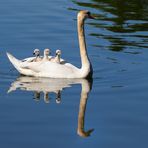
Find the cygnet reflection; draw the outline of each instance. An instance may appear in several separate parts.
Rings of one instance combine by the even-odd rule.
[[[50,101],[50,93],[54,93],[55,94],[51,96],[53,97],[54,95],[54,99],[57,104],[61,103],[61,91],[64,89],[62,88],[71,87],[71,84],[78,83],[73,80],[59,79],[39,78],[31,77],[22,76],[20,77],[19,77],[12,83],[10,89],[9,87],[8,93],[9,93],[16,90],[17,89],[28,91],[29,91],[33,92],[33,96],[34,100],[38,101],[42,99],[40,98],[43,98],[45,103],[49,103]]]
[[[40,99],[40,92],[39,91],[35,91],[34,94],[34,99],[35,101],[39,101]]]

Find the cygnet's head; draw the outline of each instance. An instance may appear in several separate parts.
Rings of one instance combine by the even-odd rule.
[[[56,55],[61,55],[61,50],[57,49],[59,50],[56,50]]]
[[[38,49],[34,49],[33,55],[34,53],[35,56],[39,56],[40,54],[40,50]]]
[[[44,48],[44,55],[48,56],[50,53],[50,49],[46,48],[45,50]]]
[[[84,20],[88,18],[93,19],[95,19],[88,10],[82,10],[80,11],[79,11],[77,16],[79,20]]]

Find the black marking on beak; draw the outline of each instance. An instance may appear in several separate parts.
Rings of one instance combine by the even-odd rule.
[[[91,19],[96,19],[94,16],[90,15],[87,17]]]

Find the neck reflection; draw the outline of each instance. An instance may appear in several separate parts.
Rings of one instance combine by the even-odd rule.
[[[56,103],[60,103],[61,101],[61,93],[64,88],[68,88],[75,84],[81,84],[81,91],[79,108],[78,119],[78,123],[77,134],[82,137],[86,137],[90,136],[90,135],[93,130],[94,129],[91,129],[87,131],[86,132],[84,128],[85,122],[85,115],[88,97],[88,95],[91,89],[92,85],[92,80],[89,81],[85,79],[58,79],[40,78],[28,77],[24,76],[20,76],[12,83],[8,91],[8,93],[9,93],[18,89],[21,90],[29,91],[34,92],[34,99],[37,101],[39,101],[41,97],[41,93],[43,92],[44,96],[44,102],[46,103],[50,103],[49,93],[53,93],[56,95],[55,99]]]
[[[82,86],[82,88],[79,107],[78,119],[78,123],[77,134],[82,137],[86,137],[90,136],[90,135],[93,131],[95,129],[90,129],[87,131],[86,132],[84,128],[85,122],[85,114],[87,103],[89,93],[91,89],[92,83],[93,82],[88,81],[84,81],[81,86]]]

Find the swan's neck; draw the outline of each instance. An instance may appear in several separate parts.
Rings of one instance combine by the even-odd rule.
[[[78,17],[78,32],[79,46],[80,50],[81,62],[82,65],[81,69],[81,73],[86,77],[88,76],[91,70],[90,62],[87,54],[86,44],[85,39],[84,24],[84,19],[82,19]]]

